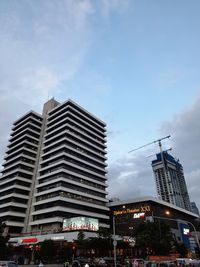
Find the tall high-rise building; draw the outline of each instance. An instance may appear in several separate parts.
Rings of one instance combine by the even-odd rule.
[[[69,99],[62,104],[52,99],[45,103],[42,115],[35,112],[31,111],[26,114],[14,122],[3,166],[2,175],[0,179],[0,220],[6,223],[8,232],[13,235],[31,232],[56,231],[60,231],[64,217],[68,218],[81,216],[99,219],[99,227],[109,227],[108,207],[106,207],[107,184],[106,169],[106,124]]]
[[[191,203],[191,211],[199,216],[200,216],[198,208],[195,202],[191,202],[190,205]]]
[[[184,176],[183,169],[182,165],[172,156],[165,151],[156,155],[157,159],[152,161],[152,167],[154,172],[156,184],[157,192],[159,198],[165,201],[173,204],[177,206],[185,209],[191,211],[190,201],[188,192]]]

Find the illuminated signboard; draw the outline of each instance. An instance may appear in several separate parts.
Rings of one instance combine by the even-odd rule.
[[[145,217],[145,213],[144,212],[142,213],[135,213],[133,216],[134,219],[141,219]]]
[[[52,235],[51,240],[64,240],[66,238],[63,236],[53,236]]]
[[[131,213],[143,213],[151,211],[150,206],[148,205],[144,206],[143,206],[135,208],[129,208],[120,210],[116,210],[113,212],[114,216],[115,216]]]
[[[181,236],[181,240],[187,248],[190,248],[190,231],[188,226],[187,223],[178,223],[179,229]]]
[[[190,229],[186,228],[183,228],[183,234],[186,235],[190,235]]]
[[[21,240],[21,243],[25,244],[26,243],[35,243],[39,240],[38,239],[34,237],[35,238],[26,238]]]
[[[98,231],[99,229],[99,224],[98,219],[85,217],[75,217],[73,218],[64,219],[63,222],[63,231],[70,231],[81,230]]]

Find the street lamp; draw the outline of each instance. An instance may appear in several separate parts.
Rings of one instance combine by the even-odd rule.
[[[190,222],[186,220],[181,220],[181,221],[186,223],[192,226],[193,230],[194,230],[196,242],[198,246],[199,252],[200,250],[200,245],[198,237],[197,231],[193,223]],[[176,221],[176,222],[180,221],[178,219],[174,219],[165,217],[154,216],[152,212],[152,217],[155,218],[163,220]],[[168,211],[164,212],[168,215],[171,213]]]
[[[113,239],[114,253],[114,267],[116,267],[116,250],[117,242],[116,238],[115,223],[115,217],[113,214]]]

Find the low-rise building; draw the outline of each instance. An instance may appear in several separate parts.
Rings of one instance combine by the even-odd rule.
[[[162,221],[169,225],[172,233],[177,242],[181,242],[185,244],[187,248],[193,252],[195,252],[195,250],[199,245],[199,233],[196,228],[197,224],[198,224],[200,219],[198,215],[184,209],[171,204],[153,197],[143,197],[139,198],[121,201],[111,202],[108,205],[110,209],[111,218],[111,222],[115,222],[115,230],[116,234],[127,236],[133,236],[134,231],[140,223],[148,221],[153,221],[157,220]]]

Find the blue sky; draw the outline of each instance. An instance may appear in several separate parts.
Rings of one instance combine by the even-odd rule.
[[[0,151],[2,162],[12,122],[21,115],[31,109],[41,112],[43,103],[53,96],[62,103],[69,97],[107,123],[108,133],[109,192],[111,196],[127,197],[131,198],[147,195],[156,195],[153,175],[150,164],[152,158],[145,157],[158,151],[157,146],[152,146],[129,155],[129,150],[169,134],[173,135],[170,141],[165,141],[164,146],[173,148],[174,156],[179,157],[184,169],[189,192],[191,197],[200,207],[200,196],[196,186],[200,176],[199,143],[200,125],[199,121],[200,107],[200,78],[199,74],[200,64],[200,18],[199,14],[200,2],[196,0],[190,1],[183,0],[167,1],[151,0],[42,0],[1,0],[0,5],[0,54],[1,58],[0,67],[0,109],[2,116],[0,116]]]

